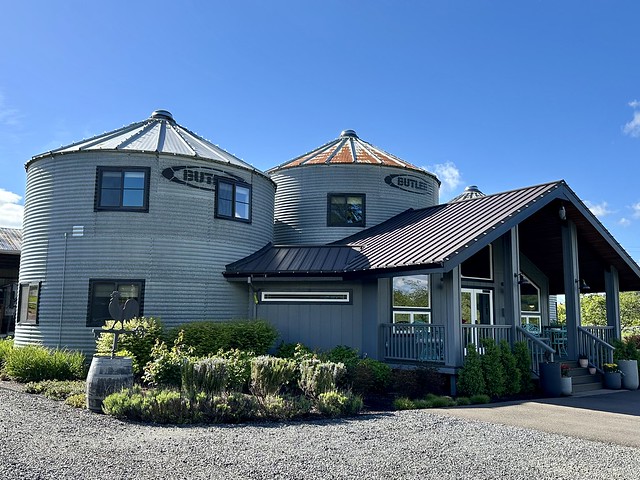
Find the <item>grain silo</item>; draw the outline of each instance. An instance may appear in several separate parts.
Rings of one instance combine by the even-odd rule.
[[[267,171],[277,186],[275,201],[275,244],[301,244],[326,243],[338,240],[384,221],[397,214],[410,208],[422,208],[438,204],[439,182],[435,175],[415,166],[360,139],[354,130],[345,130],[335,139],[303,155]]]
[[[227,264],[254,252],[273,239],[273,209],[275,185],[265,174],[176,123],[169,111],[157,110],[146,120],[33,157],[26,165],[27,175],[20,277],[20,306],[16,328],[16,344],[41,343],[47,346],[61,346],[91,352],[94,346],[92,330],[109,317],[107,307],[111,291],[119,290],[122,299],[135,298],[139,300],[141,315],[160,317],[167,326],[196,320],[246,318],[248,309],[247,287],[225,281],[221,274]]]

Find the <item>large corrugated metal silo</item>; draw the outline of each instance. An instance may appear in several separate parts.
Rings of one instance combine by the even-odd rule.
[[[275,244],[308,244],[333,242],[382,222],[407,209],[428,207],[438,204],[440,183],[435,175],[415,166],[360,139],[353,130],[344,130],[338,138],[310,152],[267,171],[277,186],[275,201]]]
[[[141,314],[160,317],[166,325],[209,319],[247,318],[248,312],[247,287],[225,281],[221,274],[227,264],[253,253],[273,239],[273,207],[275,186],[268,176],[176,123],[169,112],[160,110],[144,121],[34,157],[26,165],[27,177],[20,276],[20,312],[16,329],[16,344],[41,343],[48,346],[60,346],[92,352],[94,344],[92,330],[105,313],[107,296],[115,287],[123,296],[140,297]]]

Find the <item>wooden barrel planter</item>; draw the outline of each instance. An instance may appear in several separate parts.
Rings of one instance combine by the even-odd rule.
[[[112,393],[117,392],[124,388],[129,388],[133,386],[133,380],[132,359],[129,357],[115,357],[94,355],[90,367],[87,378],[86,386],[87,408],[92,411],[102,413],[102,403],[105,398]]]

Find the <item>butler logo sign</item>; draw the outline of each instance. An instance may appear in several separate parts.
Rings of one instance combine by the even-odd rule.
[[[389,186],[413,193],[422,194],[427,194],[431,193],[431,185],[418,176],[405,174],[394,174],[386,176],[385,181]]]
[[[175,166],[166,168],[162,171],[162,175],[170,181],[198,189],[215,191],[215,180],[216,176],[223,175],[227,178],[233,178],[244,183],[244,179],[238,176],[223,170],[210,167],[198,166]]]

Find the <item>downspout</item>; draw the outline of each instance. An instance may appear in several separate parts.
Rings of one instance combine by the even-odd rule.
[[[63,317],[63,309],[65,289],[66,267],[67,247],[68,239],[68,235],[66,231],[64,234],[64,249],[63,258],[62,279],[62,283],[60,299],[59,329],[58,348],[61,348],[62,329]]]
[[[253,287],[252,280],[252,275],[247,276],[248,292],[248,314],[250,319],[254,320],[256,317],[256,308],[255,291]]]

